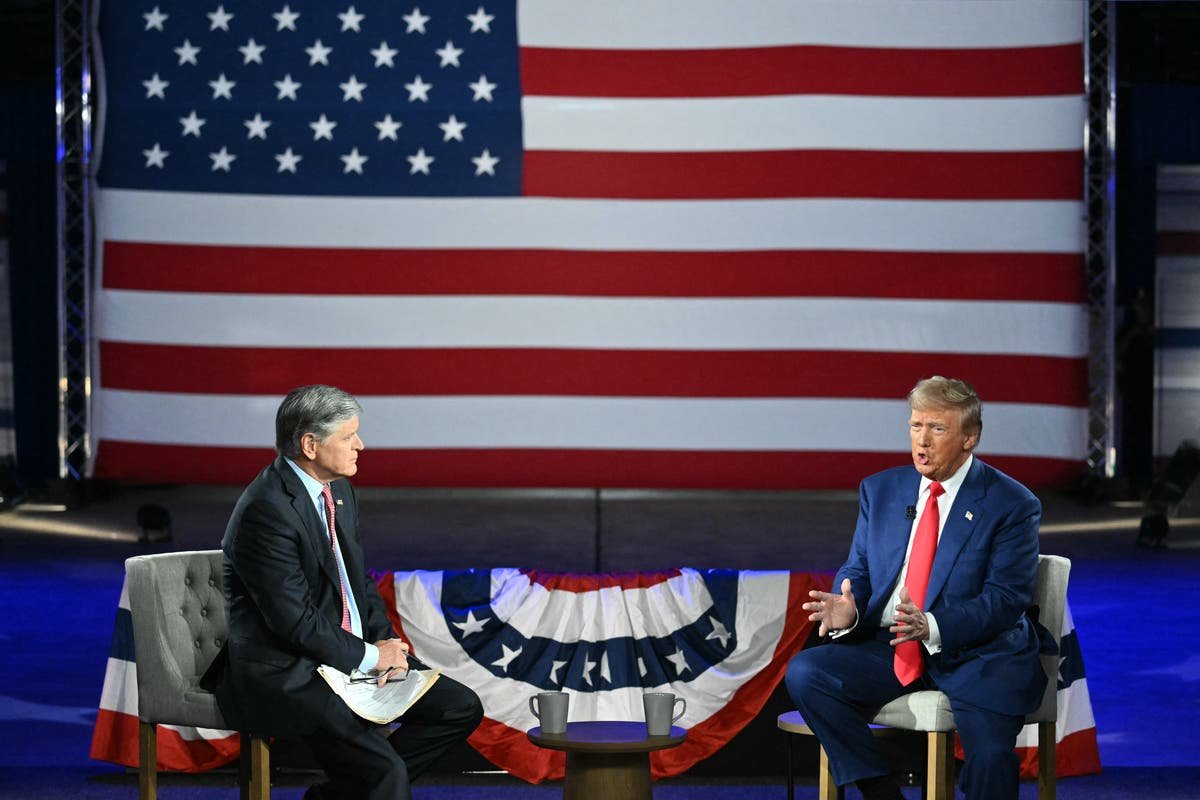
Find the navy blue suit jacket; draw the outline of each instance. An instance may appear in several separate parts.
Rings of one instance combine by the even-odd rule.
[[[942,639],[942,652],[926,658],[927,672],[939,689],[968,703],[1002,713],[1025,714],[1038,707],[1047,680],[1038,658],[1039,638],[1032,622],[1024,615],[1032,601],[1038,566],[1040,501],[1021,484],[976,458],[948,511],[932,567],[924,610],[935,616]],[[910,465],[870,475],[860,486],[860,512],[848,559],[835,577],[834,592],[840,591],[842,578],[850,578],[859,613],[858,625],[849,639],[874,634],[902,568],[912,523],[905,510],[917,502],[921,475]]]
[[[241,496],[232,514],[221,546],[224,552],[224,588],[227,600],[228,638],[211,678],[223,714],[232,727],[256,733],[281,735],[312,732],[325,717],[326,706],[335,696],[315,670],[322,662],[348,673],[358,665],[364,654],[364,640],[340,629],[342,605],[338,572],[320,515],[298,476],[281,457],[261,472]],[[330,485],[337,507],[335,518],[340,547],[363,627],[365,641],[395,637],[380,594],[365,570],[353,488],[347,480],[334,480]]]

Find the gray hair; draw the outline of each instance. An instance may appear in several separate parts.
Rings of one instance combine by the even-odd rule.
[[[301,455],[300,441],[306,433],[311,433],[320,441],[324,441],[341,425],[362,413],[362,408],[354,397],[341,389],[324,385],[308,385],[292,389],[279,406],[276,417],[276,452],[293,460]]]
[[[967,382],[936,375],[918,382],[908,394],[909,409],[922,411],[936,409],[957,409],[960,413],[960,420],[963,430],[968,434],[980,435],[982,430],[981,402],[974,388]]]

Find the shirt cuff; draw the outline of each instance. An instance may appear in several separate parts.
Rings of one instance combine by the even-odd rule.
[[[836,639],[849,633],[856,628],[859,620],[857,609],[856,607],[856,614],[854,622],[849,627],[842,629],[830,631],[829,635],[831,639]]]
[[[375,668],[379,660],[379,649],[373,644],[364,641],[365,651],[364,656],[358,667],[359,671],[366,672]]]
[[[940,652],[942,648],[940,633],[936,620],[932,614],[927,613],[925,614],[929,629],[929,637],[923,643],[928,653],[934,655]]]

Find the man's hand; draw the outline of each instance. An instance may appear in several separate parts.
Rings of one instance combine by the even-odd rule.
[[[844,578],[841,585],[841,594],[835,594],[813,590],[809,592],[814,601],[803,604],[803,609],[810,612],[809,621],[819,622],[819,636],[825,636],[830,630],[839,630],[851,627],[857,619],[857,609],[849,578]]]
[[[379,675],[377,685],[381,687],[387,682],[388,677],[387,673],[389,669],[403,671],[408,669],[407,655],[410,649],[408,644],[399,639],[392,638],[378,641],[373,643],[379,650],[379,659],[375,668]]]
[[[928,640],[930,632],[927,619],[923,611],[912,602],[911,596],[906,586],[902,586],[899,595],[900,602],[896,607],[895,622],[888,630],[898,635],[889,643],[894,646],[905,641],[919,641]]]

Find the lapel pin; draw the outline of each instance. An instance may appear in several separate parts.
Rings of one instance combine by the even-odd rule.
[[[337,499],[335,502],[337,506],[341,506],[344,504],[343,503],[342,499]]]
[[[965,516],[965,517],[968,521],[972,521],[973,519],[973,513],[970,511],[966,511]]]

